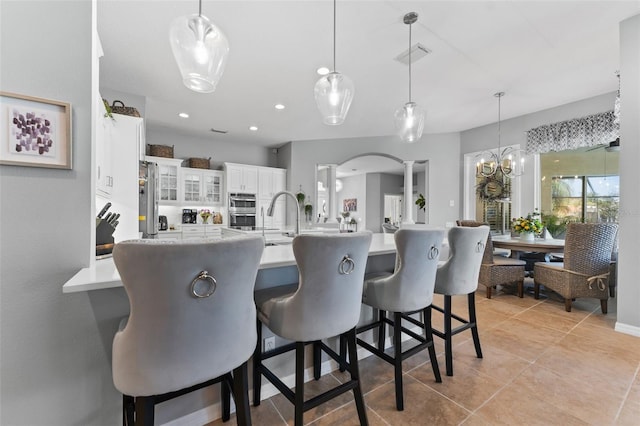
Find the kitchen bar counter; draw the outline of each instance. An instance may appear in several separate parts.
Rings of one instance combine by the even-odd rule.
[[[70,293],[121,287],[122,283],[112,258],[96,260],[95,266],[82,269],[63,285],[63,293]],[[262,271],[277,268],[287,267],[296,265],[291,244],[286,244],[265,247],[261,260],[259,269]],[[390,257],[395,258],[395,247],[393,234],[380,234],[373,234],[372,241],[369,252],[369,256],[394,255]],[[260,288],[259,282],[255,288]],[[378,265],[375,269],[382,268]],[[369,263],[373,263],[371,257]],[[385,265],[390,262],[384,261]],[[368,273],[371,268],[367,267]]]

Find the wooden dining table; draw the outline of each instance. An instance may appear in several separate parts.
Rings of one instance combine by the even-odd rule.
[[[511,250],[511,257],[514,258],[519,259],[523,252],[530,252],[545,253],[547,258],[550,253],[563,253],[564,251],[565,240],[559,239],[548,239],[536,238],[532,241],[523,240],[518,237],[505,236],[501,236],[492,236],[493,244],[495,248],[499,248]]]

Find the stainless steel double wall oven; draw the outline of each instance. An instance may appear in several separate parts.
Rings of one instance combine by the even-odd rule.
[[[229,207],[230,227],[255,227],[256,223],[256,194],[236,193],[229,193]]]

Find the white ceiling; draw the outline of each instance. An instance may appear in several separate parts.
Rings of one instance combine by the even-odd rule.
[[[98,0],[98,29],[104,51],[100,66],[100,87],[145,96],[147,127],[164,126],[207,139],[274,147],[289,141],[393,135],[393,112],[408,100],[408,67],[392,59],[408,48],[408,26],[402,23],[403,14],[414,10],[420,16],[413,28],[413,43],[421,43],[433,52],[413,64],[412,99],[427,110],[425,133],[457,132],[497,121],[497,102],[493,95],[497,91],[507,92],[502,101],[502,119],[506,119],[616,90],[618,83],[614,73],[619,68],[618,23],[640,12],[640,1],[337,1],[337,70],[352,78],[357,91],[346,122],[340,126],[324,126],[315,105],[312,88],[319,77],[314,71],[321,66],[331,67],[333,10],[331,1],[239,1],[203,1],[202,12],[225,32],[231,47],[225,72],[215,92],[203,95],[184,88],[168,42],[168,27],[175,17],[197,13],[198,1],[158,0],[132,1]],[[209,132],[211,127],[230,131],[226,136]],[[179,119],[178,112],[189,112],[190,119]],[[275,111],[274,104],[283,103],[287,109]],[[260,127],[256,133],[248,130],[250,124]]]

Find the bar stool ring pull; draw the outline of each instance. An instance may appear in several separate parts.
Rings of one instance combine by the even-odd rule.
[[[201,271],[195,279],[191,283],[191,292],[194,297],[199,298],[207,298],[214,294],[217,288],[217,281],[213,276],[209,275],[208,271]],[[209,290],[205,293],[198,293],[196,289],[196,284],[201,280],[209,282]]]
[[[355,269],[355,263],[353,259],[348,256],[350,255],[345,255],[339,265],[339,270],[340,274],[347,275],[351,274]]]
[[[482,241],[478,241],[477,245],[476,246],[476,252],[479,253],[484,252],[484,249],[485,245]]]
[[[428,256],[427,256],[430,261],[439,257],[439,250],[436,246],[432,246],[429,251]]]

